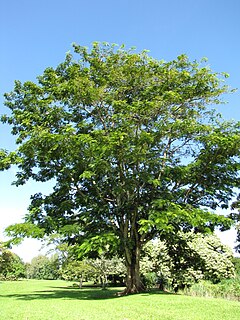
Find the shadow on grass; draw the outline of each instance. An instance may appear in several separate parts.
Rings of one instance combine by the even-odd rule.
[[[72,286],[70,287],[49,287],[49,290],[34,291],[30,293],[20,293],[14,294],[0,295],[2,297],[20,300],[30,301],[31,300],[59,299],[68,300],[100,300],[124,298],[128,296],[118,296],[118,293],[121,292],[121,288],[112,288],[104,290],[100,288],[84,288],[80,289]],[[148,296],[153,294],[166,295],[171,294],[157,290],[151,290],[151,291],[138,294],[141,295]]]

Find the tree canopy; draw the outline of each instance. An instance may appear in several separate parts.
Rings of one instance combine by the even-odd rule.
[[[221,102],[221,95],[230,91],[223,81],[228,75],[213,72],[204,62],[190,61],[184,54],[169,62],[160,61],[150,57],[146,51],[140,53],[113,45],[94,43],[90,51],[85,47],[74,45],[74,54],[67,54],[65,61],[55,68],[47,68],[35,83],[30,81],[23,83],[16,81],[13,91],[5,95],[6,104],[11,113],[2,117],[2,121],[12,126],[12,134],[16,136],[17,149],[11,152],[2,149],[0,156],[0,165],[3,170],[13,164],[18,166],[15,185],[23,185],[30,179],[41,182],[52,181],[54,185],[52,193],[45,195],[39,193],[32,195],[28,213],[25,218],[25,223],[9,227],[9,233],[13,235],[42,237],[58,231],[70,243],[79,243],[79,254],[100,249],[108,245],[108,250],[119,251],[124,255],[127,268],[127,284],[126,293],[142,291],[143,287],[139,274],[139,261],[141,248],[148,241],[157,236],[161,238],[170,233],[174,236],[179,231],[209,232],[216,226],[229,227],[232,221],[215,212],[215,208],[228,208],[238,183],[239,155],[240,146],[239,123],[225,122],[213,109],[213,105]]]

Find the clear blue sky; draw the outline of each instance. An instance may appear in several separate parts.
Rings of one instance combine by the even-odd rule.
[[[15,79],[23,81],[29,80],[33,81],[47,66],[55,66],[64,60],[66,52],[71,50],[71,44],[75,42],[85,46],[90,46],[93,41],[104,41],[131,46],[136,46],[137,50],[150,49],[150,55],[158,59],[171,60],[180,54],[185,53],[192,59],[208,58],[208,63],[213,70],[227,72],[231,75],[227,83],[234,88],[239,87],[240,71],[240,0],[126,0],[116,1],[104,0],[100,1],[94,0],[85,1],[79,0],[7,0],[0,3],[0,114],[5,113],[6,109],[3,105],[3,93],[11,91]],[[0,229],[12,222],[19,221],[26,211],[30,194],[46,188],[42,185],[30,184],[21,188],[16,188],[10,185],[14,177],[14,169],[7,173],[0,173]],[[233,95],[225,97],[230,103],[219,108],[225,118],[240,120],[240,96],[239,91]],[[13,140],[7,127],[0,125],[1,142],[0,146],[9,149],[13,148]],[[26,259],[26,250],[33,251],[34,247],[26,249],[19,248],[21,255]]]

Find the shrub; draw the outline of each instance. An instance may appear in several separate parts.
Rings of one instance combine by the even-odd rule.
[[[214,284],[209,281],[204,280],[199,282],[199,283],[194,284],[192,287],[183,289],[183,292],[188,295],[195,296],[205,297],[222,298],[240,301],[240,277],[238,277],[234,279],[226,279],[217,284]]]

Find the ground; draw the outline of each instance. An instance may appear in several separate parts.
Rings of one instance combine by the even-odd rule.
[[[99,288],[85,288],[81,289],[72,286],[72,282],[57,281],[27,280],[14,282],[0,282],[0,306],[1,304],[0,317],[1,320],[64,320],[68,319],[75,320],[137,320],[205,320],[236,320],[240,319],[240,303],[221,299],[209,299],[162,293],[158,291],[121,297],[118,297],[116,293],[122,290],[115,287],[104,291]]]

